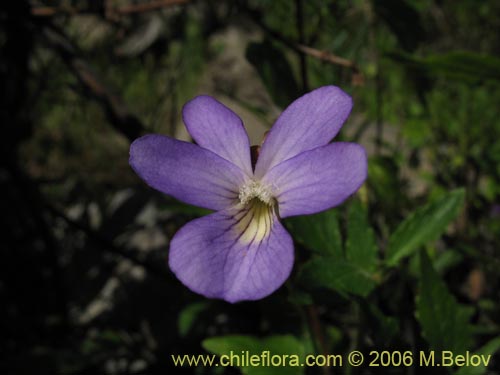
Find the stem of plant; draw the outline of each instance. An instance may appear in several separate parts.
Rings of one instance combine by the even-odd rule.
[[[298,33],[299,41],[299,45],[305,45],[304,20],[303,4],[302,0],[295,0],[296,18],[296,24]],[[307,62],[306,58],[307,58],[305,54],[298,51],[298,55],[300,63],[301,78],[302,86],[302,90],[304,93],[309,91],[308,77],[307,70]]]

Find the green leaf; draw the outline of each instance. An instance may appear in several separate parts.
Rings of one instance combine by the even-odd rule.
[[[399,332],[399,320],[395,317],[385,315],[375,304],[365,300],[361,300],[360,303],[360,307],[363,312],[362,316],[363,320],[362,324],[365,326],[368,333],[373,338],[375,347],[387,347],[394,338]]]
[[[265,86],[271,97],[277,105],[283,108],[289,105],[295,99],[301,95],[291,67],[287,59],[283,53],[279,48],[275,47],[273,43],[266,39],[261,43],[251,43],[246,50],[246,58],[256,69]]]
[[[346,259],[355,265],[370,273],[374,271],[377,265],[377,247],[375,235],[368,221],[367,214],[362,204],[358,199],[351,202],[348,211],[347,235],[346,246]]]
[[[497,337],[490,341],[474,353],[480,356],[483,356],[484,360],[487,361],[497,352],[500,350],[500,337]],[[485,373],[488,367],[482,364],[478,366],[465,366],[458,370],[455,374],[458,375],[481,375]]]
[[[375,285],[375,283],[368,273],[355,265],[344,260],[331,257],[317,257],[306,263],[299,274],[299,281],[307,288],[324,288],[331,289],[342,294],[353,294],[363,296],[368,295]]]
[[[174,214],[190,216],[197,217],[201,217],[212,213],[214,211],[203,208],[183,203],[173,199],[171,200],[164,200],[164,205],[163,203],[160,207],[163,209],[170,211]]]
[[[295,240],[303,245],[308,249],[326,255],[342,257],[342,245],[337,212],[334,208],[326,211],[313,215],[294,217],[286,220],[286,224],[292,235]]]
[[[410,67],[417,69],[423,73],[432,76],[439,76],[469,82],[476,82],[479,80],[487,80],[489,79],[500,80],[500,59],[496,57],[488,55],[483,55],[467,51],[454,51],[449,53],[432,55],[424,58],[416,57],[411,55],[398,53],[392,53],[387,55],[392,59]]]
[[[463,353],[471,347],[472,341],[472,331],[469,322],[471,311],[457,302],[444,283],[433,268],[427,253],[423,250],[420,257],[420,290],[416,300],[416,316],[422,329],[422,334],[433,350],[451,350],[455,355]]]
[[[299,366],[304,360],[305,352],[303,344],[296,338],[290,335],[277,335],[264,338],[259,338],[252,336],[223,336],[206,339],[202,342],[202,346],[208,351],[219,355],[235,355],[239,356],[240,365],[238,366],[244,375],[265,375],[269,374],[298,375],[304,374],[305,367]],[[243,363],[246,351],[248,351],[249,356],[255,355],[261,357],[263,353],[268,351],[270,355],[279,355],[288,354],[287,363],[290,366],[277,366],[273,367],[267,366],[265,362],[261,362],[261,366],[250,366],[246,363]]]
[[[182,338],[188,334],[200,313],[204,311],[210,304],[207,302],[200,302],[194,303],[189,305],[182,310],[179,315],[178,322],[178,326],[179,334]]]
[[[375,12],[389,27],[397,39],[402,48],[411,51],[415,50],[425,37],[419,12],[408,2],[403,0],[373,0],[373,7]]]
[[[437,238],[445,231],[449,223],[456,218],[464,202],[465,193],[463,189],[457,189],[447,194],[438,200],[418,209],[402,222],[391,236],[388,243],[386,261],[387,265],[392,266],[396,265],[400,260],[412,254],[420,247],[428,242]]]

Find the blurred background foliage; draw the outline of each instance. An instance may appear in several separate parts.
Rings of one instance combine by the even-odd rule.
[[[304,368],[289,370],[267,368],[263,373],[332,374],[500,373],[500,321],[500,85],[500,3],[496,1],[458,0],[216,0],[105,0],[3,1],[0,6],[0,113],[1,247],[0,278],[1,372],[7,374],[94,374],[177,373],[214,374],[253,373],[251,368],[174,368],[170,355],[268,349],[298,353],[347,353],[351,350],[451,350],[493,354],[489,368]],[[354,110],[338,138],[363,144],[369,154],[369,179],[363,188],[341,207],[312,216],[287,219],[285,223],[295,239],[297,259],[292,276],[280,290],[264,300],[233,305],[196,296],[174,279],[166,264],[169,239],[182,224],[207,212],[174,201],[145,186],[128,166],[129,141],[151,131],[189,140],[181,120],[182,103],[200,93],[212,94],[241,115],[255,145],[287,104],[311,89],[330,83],[341,87],[354,97]]]

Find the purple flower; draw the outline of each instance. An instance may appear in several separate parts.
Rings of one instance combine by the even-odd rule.
[[[357,190],[365,180],[367,173],[367,161],[364,149],[357,144],[341,142],[328,143],[338,132],[351,111],[353,100],[345,93],[335,86],[326,86],[315,90],[294,101],[280,116],[266,137],[254,169],[252,165],[249,140],[241,120],[236,114],[212,97],[199,95],[183,107],[183,118],[189,132],[198,145],[177,140],[161,135],[146,135],[133,142],[130,149],[130,165],[148,185],[181,201],[217,211],[188,223],[175,234],[170,243],[169,266],[179,279],[190,289],[207,297],[223,299],[230,302],[261,299],[278,289],[289,276],[293,265],[294,251],[292,238],[280,222],[280,218],[319,212],[338,205]]]

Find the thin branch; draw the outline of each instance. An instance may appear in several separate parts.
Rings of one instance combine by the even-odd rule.
[[[63,33],[53,27],[43,27],[43,35],[52,48],[55,50],[77,78],[87,94],[93,99],[99,102],[105,111],[108,119],[115,129],[132,141],[140,136],[145,132],[145,128],[138,118],[130,112],[120,96],[116,94],[107,86],[103,82],[97,73],[91,68],[89,64],[80,57],[75,47],[69,41]]]
[[[314,339],[314,344],[316,348],[316,352],[323,355],[327,356],[329,353],[327,342],[324,333],[325,332],[321,324],[317,307],[316,305],[309,305],[305,307],[307,315],[308,324]],[[324,375],[330,375],[330,368],[324,365],[321,369],[323,374]]]
[[[167,7],[177,5],[181,5],[186,4],[190,2],[190,0],[154,0],[149,2],[136,4],[132,4],[125,6],[119,8],[115,10],[116,13],[124,15],[134,13],[139,13],[156,10]]]
[[[320,50],[307,46],[299,44],[295,44],[294,48],[303,53],[310,56],[318,59],[335,65],[339,65],[345,67],[350,68],[357,71],[358,69],[355,63],[351,60],[338,56],[326,51]]]
[[[115,8],[111,7],[105,9],[106,16],[111,15],[127,15],[136,13],[140,13],[152,11],[176,5],[181,5],[189,3],[191,0],[153,0],[153,1],[136,4],[131,4]],[[81,14],[96,13],[95,10],[79,7],[62,6],[58,7],[40,6],[35,6],[31,8],[31,15],[38,17],[51,17],[57,15],[70,15]]]
[[[350,69],[355,73],[359,73],[359,69],[357,65],[354,61],[341,57],[327,51],[320,50],[300,43],[295,43],[277,31],[270,28],[261,21],[261,17],[256,11],[249,9],[245,9],[255,23],[265,31],[270,36],[277,41],[282,43],[293,50],[326,62],[331,64],[345,67]]]
[[[31,15],[38,17],[50,17],[61,14],[70,15],[76,14],[85,12],[81,9],[72,7],[48,7],[44,6],[40,7],[36,6],[31,8]]]

